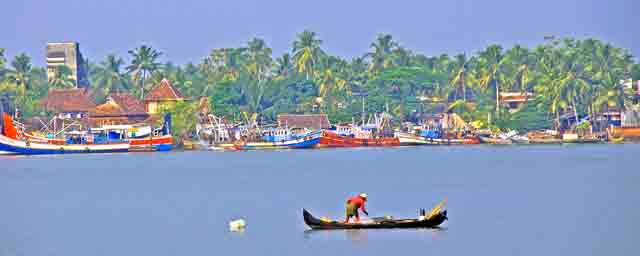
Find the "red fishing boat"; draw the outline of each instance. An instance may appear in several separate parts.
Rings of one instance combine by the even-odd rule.
[[[398,138],[394,137],[385,137],[375,138],[371,137],[367,138],[357,137],[354,135],[348,136],[340,135],[336,133],[329,130],[324,130],[319,143],[320,147],[362,147],[366,146],[373,147],[400,146],[400,142]]]

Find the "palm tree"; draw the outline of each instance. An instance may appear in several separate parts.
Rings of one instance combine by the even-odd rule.
[[[56,88],[71,88],[75,87],[75,81],[71,77],[72,74],[71,69],[64,65],[60,65],[55,67],[54,75],[48,81],[50,86]]]
[[[396,66],[402,66],[407,67],[412,65],[412,61],[413,53],[409,50],[403,47],[396,47],[392,52],[392,63]]]
[[[460,54],[455,56],[455,62],[453,65],[453,73],[452,71],[453,76],[450,81],[450,86],[455,89],[455,100],[459,99],[458,98],[458,90],[461,89],[462,93],[463,99],[466,103],[466,89],[467,85],[465,82],[467,79],[468,74],[467,70],[468,60],[465,54]]]
[[[160,68],[160,64],[157,59],[162,55],[162,53],[152,48],[145,45],[143,45],[136,49],[128,51],[132,58],[133,58],[131,64],[127,68],[128,73],[133,74],[133,81],[140,81],[140,87],[141,99],[145,98],[144,97],[144,91],[145,79],[156,71]]]
[[[244,61],[243,56],[246,49],[244,48],[224,48],[220,49],[214,49],[208,57],[204,61],[201,69],[207,74],[209,80],[216,80],[220,78],[230,80],[236,80],[238,77],[240,68],[242,67]]]
[[[513,90],[518,90],[524,93],[527,91],[527,87],[530,81],[530,63],[532,63],[532,57],[528,49],[524,48],[520,45],[516,45],[505,53],[505,66],[507,66],[507,79],[510,83],[506,89]]]
[[[502,70],[502,66],[505,59],[502,53],[502,47],[497,45],[491,45],[483,51],[479,53],[480,62],[481,68],[479,82],[481,87],[485,88],[485,90],[489,88],[492,81],[495,85],[495,95],[496,105],[495,109],[496,113],[496,116],[499,116],[500,108],[499,93],[500,95],[500,84],[505,78]]]
[[[30,88],[30,75],[32,68],[31,61],[30,57],[23,53],[14,57],[16,58],[11,62],[11,67],[14,69],[10,73],[10,77],[23,92]]]
[[[348,94],[349,92],[347,89],[347,83],[346,81],[335,76],[334,72],[330,69],[326,69],[322,77],[318,91],[318,98],[323,105],[327,99],[329,101],[326,103],[333,107],[334,107],[334,103],[336,95],[341,93]]]
[[[266,46],[265,40],[254,38],[248,43],[248,47],[246,53],[248,56],[249,68],[254,72],[251,72],[258,81],[262,81],[269,72],[272,65],[273,61],[271,57],[272,53],[272,49]]]
[[[284,53],[282,56],[276,59],[275,70],[276,68],[275,73],[279,76],[283,78],[288,76],[292,68],[291,58],[289,53]]]
[[[112,54],[107,56],[106,60],[100,63],[100,67],[97,68],[95,76],[95,84],[100,87],[103,91],[105,96],[113,90],[119,91],[123,91],[128,90],[126,74],[121,73],[121,68],[124,64],[124,61],[120,58]]]
[[[6,59],[5,58],[5,49],[1,48],[0,49],[0,80],[1,82],[4,78],[5,68]]]
[[[306,75],[306,79],[309,80],[310,76],[313,72],[313,70],[318,62],[320,57],[324,54],[320,47],[322,40],[318,39],[316,33],[305,29],[302,33],[298,34],[297,38],[293,44],[293,51],[294,67],[298,73],[303,73]]]
[[[391,55],[394,50],[398,45],[393,39],[392,35],[386,34],[379,34],[375,42],[371,43],[370,47],[372,50],[372,52],[366,54],[365,56],[371,59],[369,68],[369,72],[376,74],[380,72],[386,68],[390,67],[392,63]]]

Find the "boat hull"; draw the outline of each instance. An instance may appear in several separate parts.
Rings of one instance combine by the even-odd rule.
[[[404,228],[436,228],[449,218],[446,215],[446,211],[442,212],[430,219],[421,220],[417,219],[411,219],[383,220],[370,223],[347,223],[347,224],[337,221],[324,221],[313,216],[307,210],[303,209],[303,217],[305,222],[310,228],[319,230],[344,229],[381,229]]]
[[[396,135],[399,140],[401,145],[411,146],[414,145],[471,145],[480,144],[480,140],[476,137],[469,137],[460,139],[432,138],[428,138],[420,136],[407,133],[399,133]]]
[[[251,142],[237,143],[233,144],[233,149],[240,150],[251,150],[274,149],[298,149],[313,148],[319,144],[320,140],[320,132],[315,132],[306,136],[296,139],[288,140],[284,141],[268,142]]]
[[[482,143],[500,145],[508,145],[513,143],[512,140],[508,139],[495,138],[487,137],[480,136],[480,140]]]
[[[173,146],[173,139],[171,135],[165,135],[161,136],[151,137],[135,139],[130,139],[129,143],[131,144],[131,151],[168,151],[172,150]]]
[[[399,139],[395,137],[393,138],[378,138],[370,139],[354,138],[342,136],[336,134],[328,131],[324,131],[320,139],[319,144],[322,147],[385,147],[400,146],[401,144]]]
[[[103,144],[87,144],[67,145],[47,144],[18,140],[7,137],[3,135],[0,135],[0,151],[10,152],[10,154],[29,155],[56,154],[67,154],[90,153],[109,153],[128,152],[130,145],[127,143]]]

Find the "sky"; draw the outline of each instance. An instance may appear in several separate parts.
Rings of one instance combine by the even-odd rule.
[[[587,38],[593,37],[630,50],[634,56],[640,56],[640,28],[639,24],[640,0],[438,0],[399,0],[389,1],[367,0],[322,0],[316,1],[294,0],[156,0],[150,1],[120,0],[8,0],[0,4],[0,48],[5,48],[8,57],[24,52],[31,56],[35,65],[43,66],[45,62],[45,47],[47,42],[75,41],[80,43],[82,53],[92,61],[99,62],[112,53],[128,59],[127,51],[144,44],[150,45],[164,53],[162,60],[182,64],[189,62],[199,63],[212,49],[226,47],[240,47],[254,37],[263,38],[278,56],[290,50],[296,34],[306,29],[316,32],[323,41],[322,48],[328,52],[348,59],[365,54],[379,33],[389,33],[404,47],[429,56],[446,53],[452,55],[459,53],[473,54],[492,43],[508,46],[519,44],[531,47],[543,42],[544,36]]]

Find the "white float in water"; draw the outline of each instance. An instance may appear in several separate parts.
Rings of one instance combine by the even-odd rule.
[[[230,231],[235,232],[243,232],[246,226],[246,222],[242,219],[237,219],[239,220],[234,220],[230,222],[229,223],[229,227]]]

